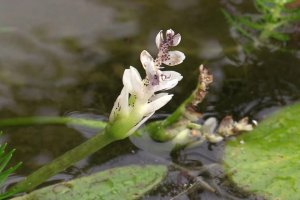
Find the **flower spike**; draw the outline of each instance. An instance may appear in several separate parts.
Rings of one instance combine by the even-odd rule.
[[[162,71],[162,64],[170,66],[178,65],[185,59],[185,55],[179,51],[169,51],[169,47],[177,46],[181,40],[181,34],[176,34],[172,29],[166,30],[166,39],[163,35],[163,31],[160,31],[157,35],[155,41],[158,49],[158,53],[155,59],[145,50],[142,51],[140,55],[140,60],[146,73],[146,77],[143,80],[136,68],[132,67],[124,71],[123,78],[123,82],[124,86],[121,93],[115,103],[110,118],[110,127],[114,130],[122,129],[127,131],[126,135],[113,131],[113,136],[118,139],[125,138],[131,134],[141,125],[154,114],[154,112],[162,107],[172,99],[173,95],[166,93],[158,93],[156,92],[168,90],[176,86],[182,78],[180,73],[173,71]]]

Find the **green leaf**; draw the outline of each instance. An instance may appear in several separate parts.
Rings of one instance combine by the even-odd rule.
[[[15,150],[14,149],[10,151],[10,152],[5,155],[4,154],[4,150],[3,148],[3,152],[1,152],[0,165],[0,173],[2,172],[7,165],[11,158]],[[6,145],[3,146],[5,146],[4,149],[6,146]]]
[[[13,200],[54,200],[52,199],[61,200],[73,200],[77,199],[84,200],[91,200],[95,199],[100,200],[117,200],[115,199],[130,200],[140,198],[144,194],[159,184],[166,175],[167,171],[166,166],[160,165],[148,165],[142,166],[132,165],[124,167],[114,168],[84,177],[46,187],[32,192],[26,195],[12,199]]]
[[[7,166],[12,157],[13,154],[15,150],[14,149],[10,151],[7,154],[5,151],[6,146],[7,148],[7,144],[0,144],[0,186],[1,186],[14,171],[21,166],[22,163],[21,162],[5,170],[4,170]],[[15,194],[15,192],[4,192],[0,193],[0,200],[5,199]],[[2,134],[2,132],[0,132],[0,137]]]
[[[7,145],[8,144],[0,144],[0,160],[5,154],[5,149]],[[1,132],[0,135],[1,137]]]
[[[19,162],[19,163],[12,167],[11,167],[8,169],[0,173],[0,185],[1,185],[6,181],[8,177],[16,171],[22,164],[22,162]]]
[[[242,16],[240,17],[236,17],[237,22],[246,26],[250,28],[250,29],[257,30],[262,30],[264,29],[264,25],[258,22],[257,22],[249,17],[247,16],[242,17]]]
[[[275,32],[271,32],[270,35],[271,37],[280,41],[288,41],[289,40],[289,36],[286,34],[277,32],[273,31]]]
[[[287,107],[276,113],[261,123],[254,131],[240,135],[236,140],[228,142],[225,149],[224,167],[230,178],[239,187],[246,191],[253,192],[268,199],[285,200],[299,200],[300,192],[300,107],[300,103],[292,106]]]
[[[252,40],[253,40],[253,36],[250,35],[252,34],[249,34],[247,30],[242,27],[243,24],[239,21],[238,22],[238,18],[239,20],[243,17],[234,17],[229,14],[229,13],[224,10],[222,10],[223,13],[225,17],[229,24],[233,26],[238,32]]]

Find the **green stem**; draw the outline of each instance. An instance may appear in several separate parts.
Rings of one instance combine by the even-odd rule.
[[[92,128],[96,128],[103,129],[106,125],[106,123],[102,121],[98,120],[88,119],[79,118],[63,117],[51,117],[38,116],[34,117],[20,117],[0,120],[0,127],[15,126],[20,126],[41,125],[75,125],[86,126]]]
[[[162,126],[165,128],[173,124],[179,120],[183,115],[186,110],[186,106],[192,102],[195,96],[195,90],[189,97],[185,99],[175,111],[164,120],[162,122]]]
[[[37,186],[54,175],[66,169],[75,163],[87,156],[95,152],[116,140],[109,135],[105,128],[105,131],[97,134],[93,137],[80,145],[72,149],[61,156],[57,158],[50,163],[42,167],[30,175],[22,181],[18,183],[7,191],[15,193],[27,191],[34,189]]]
[[[198,83],[195,90],[191,94],[188,98],[186,98],[174,112],[165,119],[161,121],[157,121],[149,123],[148,125],[144,127],[144,130],[150,134],[151,138],[157,141],[164,142],[172,140],[176,136],[176,132],[172,131],[167,131],[167,128],[173,128],[171,127],[181,120],[181,118],[185,116],[189,121],[194,121],[197,116],[194,112],[190,112],[189,109],[203,101],[206,94],[208,85],[212,82],[212,77],[205,68],[201,65],[199,68],[200,74],[198,79]]]
[[[186,111],[186,106],[192,102],[195,96],[196,90],[186,99],[185,99],[175,111],[165,119],[161,121],[155,121],[148,124],[143,128],[151,137],[153,139],[157,141],[164,142],[169,141],[175,137],[176,136],[174,132],[166,131],[167,130],[165,129],[179,121]]]

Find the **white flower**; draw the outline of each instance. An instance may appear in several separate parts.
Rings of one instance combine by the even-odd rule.
[[[148,52],[144,50],[141,54],[140,59],[143,66],[146,72],[147,77],[146,78],[148,81],[148,86],[154,90],[156,91],[154,92],[161,90],[167,90],[172,88],[176,86],[178,82],[182,79],[182,75],[177,72],[173,71],[162,71],[158,69],[160,68],[156,66],[152,57]]]
[[[166,31],[166,39],[171,41],[170,45],[172,46],[176,46],[180,43],[181,39],[181,35],[179,33],[175,35],[175,32],[171,29],[170,29]],[[160,47],[163,43],[164,41],[163,32],[162,30],[157,34],[156,39],[156,43],[158,50]]]
[[[161,30],[156,38],[156,40],[159,50],[157,58],[153,59],[151,55],[146,51],[142,51],[140,58],[142,64],[146,72],[146,78],[142,79],[137,69],[131,66],[130,68],[125,70],[123,76],[123,84],[124,86],[114,105],[113,109],[110,116],[110,128],[115,130],[117,125],[123,131],[127,131],[125,135],[116,133],[116,131],[112,131],[115,137],[122,138],[129,136],[132,133],[149,118],[154,114],[154,112],[162,107],[171,100],[173,94],[161,93],[156,94],[156,92],[168,90],[176,86],[182,78],[180,73],[173,71],[161,71],[162,67],[161,64],[172,65],[176,65],[182,62],[185,57],[183,53],[178,51],[169,51],[168,47],[178,45],[181,39],[180,33],[175,35],[174,31],[170,29],[166,34],[166,39],[163,38]]]
[[[170,29],[166,31],[166,38],[163,37],[163,35],[162,31],[159,32],[156,37],[156,45],[159,50],[157,58],[155,61],[155,65],[159,68],[162,63],[169,66],[179,65],[178,64],[182,63],[185,58],[185,56],[182,52],[178,51],[169,51],[169,47],[176,46],[180,43],[181,39],[181,35],[179,34],[175,34],[173,30],[171,29]]]

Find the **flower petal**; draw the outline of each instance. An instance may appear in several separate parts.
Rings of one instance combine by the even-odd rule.
[[[120,104],[121,108],[120,112],[123,114],[128,114],[129,112],[129,106],[128,102],[129,94],[126,88],[124,86],[120,94]]]
[[[155,86],[152,88],[153,92],[155,92],[163,90],[168,90],[173,88],[178,84],[178,80],[174,79],[175,80],[171,80],[160,82],[160,84]]]
[[[182,63],[185,58],[185,56],[182,52],[178,51],[170,51],[169,50],[168,55],[169,58],[165,61],[163,63],[169,66],[172,66],[177,65],[181,63]]]
[[[126,88],[130,94],[139,95],[139,96],[143,95],[143,82],[138,71],[133,67],[131,66],[128,70],[127,68],[124,72],[123,79],[124,88],[125,86]]]
[[[140,55],[140,60],[145,70],[148,77],[150,77],[154,75],[156,70],[155,68],[153,59],[151,55],[145,50],[143,50]]]
[[[149,100],[149,102],[155,101],[155,100],[167,95],[169,94],[167,93],[160,93],[153,95]]]
[[[126,87],[129,92],[132,92],[133,91],[133,87],[131,82],[130,69],[125,69],[124,74],[123,72],[123,77],[122,79],[124,87]]]
[[[179,33],[173,36],[171,47],[172,46],[176,46],[180,43],[181,39],[181,35]]]
[[[131,66],[130,69],[131,80],[133,88],[133,89],[136,93],[137,95],[142,96],[143,94],[144,89],[143,91],[143,89],[144,85],[141,77],[139,73],[136,68],[135,68]]]
[[[140,55],[140,60],[145,70],[146,68],[147,70],[147,64],[154,61],[153,60],[153,59],[151,55],[145,50],[143,50]]]
[[[117,115],[121,113],[124,114],[128,114],[129,111],[128,106],[128,95],[129,95],[127,90],[124,86],[120,94],[116,100],[112,109],[109,119],[110,122],[115,120],[114,119],[118,116]]]
[[[159,69],[160,75],[160,79],[158,83],[159,84],[154,85],[154,84],[151,85],[152,87],[153,92],[156,92],[162,90],[167,90],[172,88],[175,87],[182,78],[181,74],[177,72],[173,71],[160,71]]]
[[[173,37],[175,33],[172,29],[168,29],[166,32],[166,37],[168,38],[172,38]]]
[[[171,94],[172,95],[166,94],[168,95],[162,95],[162,96],[147,104],[145,108],[146,108],[145,112],[146,114],[144,115],[149,115],[147,114],[154,112],[162,107],[166,104],[172,99],[173,95]]]
[[[183,78],[181,74],[175,71],[163,71],[161,77],[162,81],[169,80],[175,80],[175,79],[179,81]]]
[[[163,36],[163,32],[164,31],[160,30],[156,37],[155,41],[156,43],[157,48],[159,49],[164,39]]]

